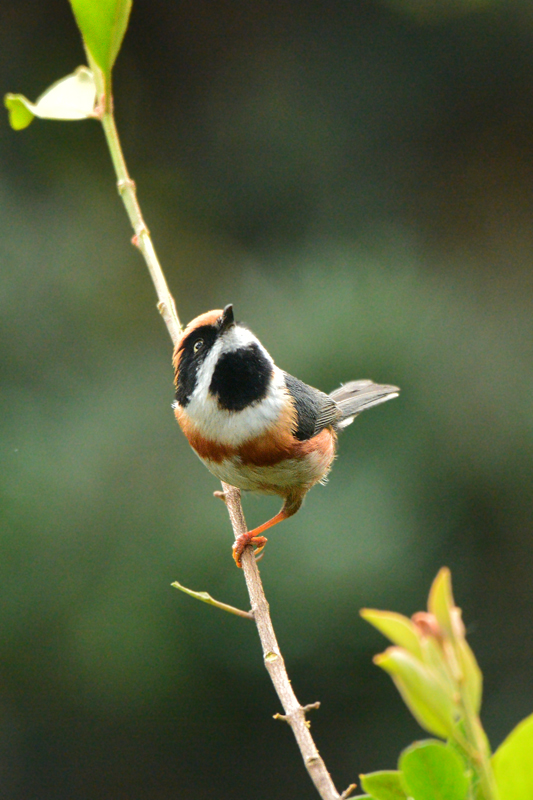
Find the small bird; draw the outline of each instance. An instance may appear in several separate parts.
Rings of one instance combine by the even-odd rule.
[[[238,537],[233,546],[233,558],[240,568],[243,549],[250,544],[256,545],[256,556],[264,547],[267,540],[262,534],[269,528],[297,513],[308,490],[318,482],[324,483],[335,456],[338,431],[350,424],[362,411],[398,396],[399,390],[396,386],[376,384],[369,380],[351,381],[328,395],[304,383],[276,366],[271,356],[257,338],[245,325],[235,322],[231,303],[223,309],[209,311],[193,319],[183,331],[174,351],[173,360],[176,387],[175,416],[189,442],[205,465],[219,480],[244,490],[280,496],[284,501],[282,508],[272,519]]]

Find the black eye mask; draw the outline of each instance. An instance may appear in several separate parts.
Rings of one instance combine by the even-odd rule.
[[[181,353],[178,375],[176,397],[178,404],[184,407],[188,404],[196,386],[198,369],[211,350],[218,336],[218,331],[216,327],[211,325],[205,325],[194,329],[183,342],[180,349]],[[194,344],[199,339],[203,339],[204,345],[196,354],[194,350]]]

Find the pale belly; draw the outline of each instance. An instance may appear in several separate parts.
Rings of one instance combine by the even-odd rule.
[[[201,459],[206,466],[218,479],[243,490],[284,496],[293,487],[309,488],[316,483],[325,480],[331,466],[332,456],[313,452],[300,459],[286,459],[274,465],[260,466],[242,463],[239,457],[228,458],[220,462],[215,462],[208,459]]]

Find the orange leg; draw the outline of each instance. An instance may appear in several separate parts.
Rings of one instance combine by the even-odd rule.
[[[241,557],[245,547],[251,544],[256,545],[255,556],[262,552],[267,542],[267,538],[261,535],[263,532],[291,516],[299,509],[303,500],[303,496],[296,499],[294,498],[287,499],[279,513],[269,520],[258,527],[239,536],[233,545],[233,557],[238,568],[242,568]]]

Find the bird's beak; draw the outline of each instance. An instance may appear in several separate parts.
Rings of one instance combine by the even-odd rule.
[[[219,324],[220,332],[223,333],[230,328],[235,324],[233,312],[233,308],[232,304],[228,304],[224,309],[222,315],[219,320]]]

